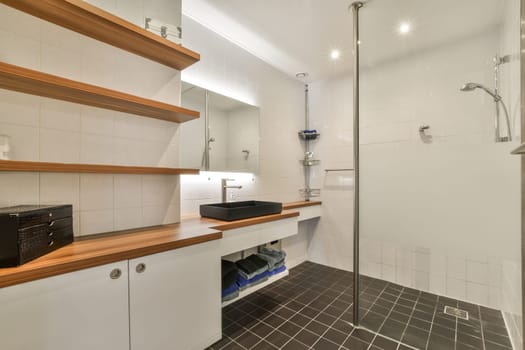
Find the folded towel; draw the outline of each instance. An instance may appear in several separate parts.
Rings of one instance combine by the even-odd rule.
[[[285,265],[284,261],[276,265],[271,269],[270,268],[269,272],[273,272],[280,269],[284,266],[285,266]]]
[[[284,266],[284,263],[283,265],[271,271],[268,271],[269,276],[272,276],[283,272],[286,271],[286,266]]]
[[[239,288],[240,287],[236,284],[233,284],[233,285],[229,287],[222,290],[221,293],[221,295],[224,299],[224,297],[233,293],[238,292]]]
[[[245,278],[241,275],[238,276],[237,280],[237,284],[240,290],[244,290],[249,287],[254,286],[268,280],[269,275],[269,271],[266,271],[262,273],[257,275],[250,279]]]
[[[237,265],[233,262],[225,260],[221,260],[221,271],[223,279],[226,275],[227,275],[233,271],[237,271],[238,270]]]
[[[237,266],[239,269],[239,274],[243,277],[248,280],[268,270],[269,268],[267,261],[254,254],[253,254],[248,257],[244,259],[240,260],[236,262]]]
[[[256,255],[267,262],[270,270],[274,269],[278,264],[284,263],[286,255],[285,251],[280,251],[269,248],[263,247],[259,253]]]
[[[221,281],[221,285],[222,289],[225,289],[235,284],[238,276],[239,275],[237,271],[231,271],[230,273],[223,277]]]
[[[239,289],[236,289],[236,290],[232,292],[229,294],[222,296],[222,302],[224,302],[229,301],[238,297],[239,295]]]

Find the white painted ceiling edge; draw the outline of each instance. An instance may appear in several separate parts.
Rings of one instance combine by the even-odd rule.
[[[304,71],[297,67],[306,69],[306,65],[296,60],[292,57],[267,41],[258,34],[241,25],[235,20],[206,1],[200,0],[192,0],[190,1],[183,1],[183,8],[182,13],[205,27],[237,45],[262,60],[287,74],[292,71]],[[235,33],[232,35],[227,33]]]

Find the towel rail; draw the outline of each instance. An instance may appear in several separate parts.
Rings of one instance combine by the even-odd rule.
[[[323,171],[328,172],[339,172],[354,171],[354,169],[352,168],[345,168],[341,169],[326,169]]]

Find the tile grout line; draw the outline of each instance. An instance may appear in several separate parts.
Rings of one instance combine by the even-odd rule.
[[[421,295],[421,291],[419,291],[419,293],[413,307],[412,308],[411,314],[410,314],[405,326],[401,335],[400,342],[401,343],[406,333],[406,331],[408,328],[409,323],[413,316],[417,302],[419,301]],[[403,287],[401,295],[406,288],[407,290],[407,287]],[[410,289],[412,289],[411,287]]]
[[[432,321],[430,323],[429,335],[425,348],[427,350],[430,343],[430,339],[432,334],[432,329],[434,325],[434,320],[438,312],[439,302],[439,298],[436,299],[436,304],[434,308],[434,312],[432,317]]]
[[[483,346],[483,350],[486,350],[485,339],[483,325],[483,321],[482,317],[481,308],[478,304],[477,307],[479,314],[480,325],[481,333],[481,338]]]

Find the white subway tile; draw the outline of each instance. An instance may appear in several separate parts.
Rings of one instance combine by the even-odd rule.
[[[56,130],[52,129],[40,129],[40,161],[47,162],[79,163],[80,159],[80,133]]]
[[[114,222],[114,228],[116,231],[137,228],[142,226],[142,207],[135,207],[133,208],[119,208],[115,209],[114,214],[115,215]]]
[[[97,174],[80,174],[80,209],[82,212],[87,211],[110,209],[114,208],[113,189],[113,175]]]
[[[75,237],[81,236],[80,225],[80,212],[78,211],[73,211],[73,232]]]
[[[80,159],[82,163],[95,164],[113,164],[113,155],[112,151],[114,148],[114,141],[111,137],[102,135],[82,134],[81,139],[81,152]]]
[[[49,44],[42,44],[42,49],[41,68],[43,72],[72,80],[81,80],[81,56],[79,53],[66,48]]]
[[[39,173],[0,172],[0,205],[5,206],[10,206],[28,204],[39,204]]]
[[[42,98],[41,106],[40,125],[42,128],[55,129],[67,131],[73,131],[80,132],[80,105],[46,98]]]
[[[84,236],[87,235],[101,233],[110,232],[114,231],[114,224],[113,209],[109,210],[82,211],[80,211],[80,235]]]
[[[140,142],[138,140],[122,138],[114,138],[114,146],[113,155],[114,163],[117,165],[142,166],[141,159],[142,151]]]
[[[69,204],[73,205],[73,210],[78,213],[80,202],[80,174],[51,173],[40,173],[40,204]]]
[[[430,274],[429,279],[429,291],[432,293],[440,295],[447,295],[447,279],[445,274]]]
[[[474,261],[467,261],[467,281],[482,284],[489,284],[489,265],[486,263],[482,263]]]
[[[81,129],[82,133],[96,134],[101,135],[112,136],[114,131],[114,113],[115,112],[98,108],[86,106],[81,106]]]
[[[140,207],[142,203],[142,179],[140,175],[114,175],[114,192],[115,208],[121,208]]]
[[[3,62],[34,70],[40,70],[40,43],[36,40],[29,38],[20,36],[9,31],[3,30],[0,29],[0,47],[9,49],[0,50],[0,60]]]
[[[413,261],[413,266],[416,271],[426,272],[427,274],[430,272],[431,256],[429,253],[424,253],[416,251],[412,253]]]
[[[475,283],[467,282],[467,300],[474,303],[486,306],[490,305],[489,304],[489,288],[487,285]]]
[[[425,291],[429,291],[430,287],[430,277],[428,272],[415,270],[413,273],[414,277],[414,287],[419,290]]]
[[[451,256],[447,256],[447,277],[455,279],[465,280],[467,271],[466,264],[466,259]]]
[[[29,38],[39,42],[41,36],[41,21],[30,15],[2,4],[0,7],[0,28],[14,34],[18,38]]]
[[[39,128],[0,123],[0,135],[5,135],[9,136],[10,148],[9,156],[11,160],[39,161]]]
[[[467,294],[467,281],[449,277],[447,279],[447,296],[458,299],[462,300],[466,300]]]
[[[396,250],[395,245],[394,247],[392,243],[387,242],[383,242],[382,247],[382,263],[388,265],[392,265],[393,267],[396,263]]]
[[[142,201],[144,206],[166,206],[170,204],[176,204],[179,200],[179,182],[177,176],[146,175],[142,177]]]
[[[35,127],[39,127],[40,97],[7,90],[0,90],[0,123],[5,123],[12,124]]]
[[[114,131],[116,137],[122,137],[128,139],[134,139],[143,140],[144,136],[143,134],[144,132],[143,126],[144,122],[144,117],[139,117],[134,115],[123,113],[116,113],[114,117],[115,128]]]
[[[391,265],[382,264],[381,267],[381,275],[384,280],[396,283],[396,271],[395,266]]]

